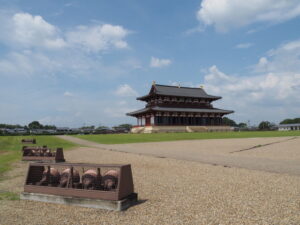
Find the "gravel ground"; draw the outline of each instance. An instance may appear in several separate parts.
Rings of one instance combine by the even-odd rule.
[[[235,167],[279,173],[287,173],[293,175],[300,175],[300,137],[284,137],[262,138],[227,139],[194,140],[186,141],[157,142],[153,143],[139,143],[129,144],[107,145],[99,144],[70,136],[59,136],[62,138],[83,145],[91,147],[108,149],[118,151],[162,157],[193,161],[210,164],[214,165],[214,164],[232,167]]]
[[[189,140],[161,142],[136,143],[124,144],[115,144],[111,145],[105,144],[101,144],[74,137],[72,136],[60,135],[59,138],[79,144],[83,146],[100,148],[107,149],[111,149],[123,151],[130,151],[133,153],[142,153],[157,154],[163,150],[168,151],[178,151],[182,152],[182,150],[189,151],[190,154],[195,152],[199,153],[220,154],[225,155],[231,152],[237,151],[250,148],[254,146],[263,145],[282,142],[283,144],[292,140],[300,141],[300,137],[280,137],[258,138],[244,138],[222,139]]]
[[[285,141],[278,143],[265,146],[255,149],[238,153],[239,155],[255,157],[259,158],[263,158],[279,160],[289,160],[298,161],[300,165],[300,140],[299,136],[294,138],[290,139],[287,141]]]
[[[123,212],[115,212],[103,210],[28,201],[0,201],[0,224],[6,225],[19,224],[110,224],[126,224],[130,225],[139,224],[212,224],[300,224],[300,177],[286,174],[278,174],[259,171],[202,164],[197,162],[190,162],[181,160],[155,157],[128,153],[118,152],[85,147],[66,152],[65,156],[68,161],[77,162],[104,163],[132,163],[135,190],[139,195],[139,204],[134,206]],[[6,175],[10,178],[0,184],[0,190],[10,190],[16,192],[21,192],[27,167],[25,163],[18,163],[16,169]]]

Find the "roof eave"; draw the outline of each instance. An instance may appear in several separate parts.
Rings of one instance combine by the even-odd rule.
[[[197,108],[173,108],[159,107],[155,107],[151,109],[154,111],[158,111],[157,112],[161,111],[165,112],[170,111],[175,111],[184,112],[190,109],[200,112],[197,110],[201,110]],[[211,108],[213,109],[204,109],[202,110],[206,110],[202,112],[205,113],[210,113],[213,111],[216,111],[212,113],[220,113],[225,115],[226,114],[230,114],[235,112],[232,110],[227,110],[215,108]],[[211,112],[206,111],[209,110],[211,111]]]
[[[136,100],[145,100],[148,96],[149,98],[149,95],[145,95],[143,96],[137,97]]]
[[[145,108],[140,110],[139,110],[127,113],[125,114],[128,116],[133,116],[145,113],[146,112],[148,112],[152,110],[151,108]]]
[[[235,112],[233,111],[229,111],[225,113],[222,114],[226,115],[224,114],[230,114]]]

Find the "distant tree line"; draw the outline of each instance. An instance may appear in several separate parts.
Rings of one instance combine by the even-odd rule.
[[[79,128],[68,128],[66,127],[62,128],[58,128],[54,125],[44,125],[37,121],[33,121],[27,125],[23,126],[18,124],[14,125],[8,124],[0,124],[0,135],[27,135],[32,134],[36,135],[45,134],[81,134],[98,134],[121,133],[128,133],[132,127],[132,125],[130,124],[121,124],[117,126],[110,128],[106,126],[99,125],[98,127],[94,126],[83,126]]]
[[[223,124],[229,126],[237,128],[239,128],[239,130],[245,130],[249,129],[247,126],[247,124],[242,122],[237,124],[234,120],[230,119],[227,117],[223,117]],[[268,121],[263,121],[259,123],[258,127],[253,127],[250,129],[254,130],[260,130],[264,131],[269,130],[273,130],[277,129],[277,128],[276,124],[272,123]]]
[[[15,128],[23,128],[25,127],[17,124],[15,125],[7,124],[0,124],[0,128],[14,129]]]
[[[291,124],[300,123],[300,118],[295,118],[293,119],[286,119],[280,122],[280,124]]]
[[[23,126],[18,124],[13,125],[11,124],[0,124],[0,135],[7,135],[14,134],[11,131],[15,130],[15,134],[29,134],[31,133],[36,134],[56,134],[60,133],[75,134],[77,133],[88,134],[94,133],[95,134],[121,133],[125,133],[129,132],[132,127],[132,124],[121,124],[117,126],[110,128],[106,126],[101,125],[97,127],[93,125],[91,126],[83,126],[79,128],[74,128],[72,129],[66,128],[66,130],[62,130],[58,128],[54,125],[44,125],[37,121],[33,121],[27,125]],[[223,124],[229,126],[234,127],[238,130],[250,130],[247,124],[243,122],[237,123],[233,120],[227,117],[223,117]],[[251,130],[273,130],[277,129],[277,126],[275,124],[268,121],[261,121],[257,127],[251,127]],[[300,123],[300,118],[296,118],[292,119],[285,119],[279,123],[281,124],[289,124]],[[35,131],[40,131],[43,130],[43,132],[39,133],[35,133]]]
[[[57,126],[51,125],[43,125],[38,122],[38,121],[34,121],[32,122],[27,125],[23,126],[18,124],[14,125],[8,124],[0,124],[0,128],[10,129],[23,128],[27,130],[34,129],[54,129],[55,131],[56,127]]]

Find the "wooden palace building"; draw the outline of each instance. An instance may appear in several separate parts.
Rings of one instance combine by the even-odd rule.
[[[221,99],[221,97],[209,95],[205,92],[203,88],[195,88],[161,85],[153,83],[151,88],[149,94],[137,98],[137,100],[145,101],[147,105],[143,109],[128,113],[126,114],[137,118],[137,125],[132,128],[132,133],[143,133],[166,132],[195,132],[199,131],[226,130],[230,130],[229,126],[223,126],[222,121],[222,117],[227,114],[233,113],[233,111],[214,108],[211,102]]]

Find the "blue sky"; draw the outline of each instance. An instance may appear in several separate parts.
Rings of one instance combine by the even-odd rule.
[[[214,103],[215,107],[233,110],[236,112],[229,117],[239,122],[248,122],[255,125],[264,119],[277,123],[286,118],[300,117],[300,2],[295,0],[257,0],[249,1],[231,0],[151,1],[125,0],[106,1],[102,0],[76,1],[32,1],[0,0],[0,123],[27,124],[36,119],[42,123],[73,127],[85,125],[106,125],[110,126],[126,122],[135,123],[135,119],[124,114],[143,107],[145,103],[136,101],[135,98],[148,92],[153,80],[160,84],[179,84],[194,87],[202,85],[209,94],[219,95],[224,98]]]

